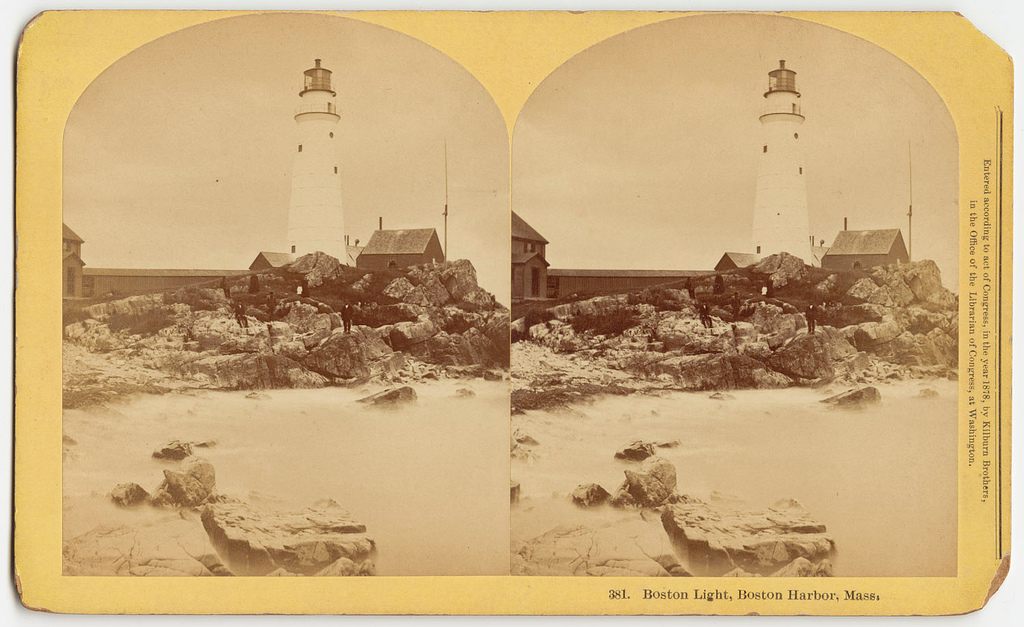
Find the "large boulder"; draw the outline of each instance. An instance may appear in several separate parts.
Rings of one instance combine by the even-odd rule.
[[[399,386],[401,387],[390,388],[359,399],[357,402],[372,405],[393,405],[410,402],[416,400],[417,395],[414,389],[409,386]]]
[[[727,389],[764,388],[788,387],[792,382],[787,376],[769,369],[761,362],[749,356],[732,354],[707,354],[674,356],[658,360],[643,367],[649,374],[670,376],[678,389],[697,391]]]
[[[294,388],[316,388],[325,386],[329,380],[316,372],[311,372],[300,363],[284,355],[264,354],[238,354],[236,355],[217,355],[200,358],[187,364],[187,368],[192,374],[205,378],[211,387],[222,389],[246,390],[253,389]]]
[[[263,509],[241,502],[228,501],[208,504],[202,511],[202,522],[213,544],[235,573],[240,575],[259,576],[281,569],[291,573],[304,575],[343,574],[373,575],[374,571],[375,542],[366,535],[366,526],[356,521],[334,501],[322,501],[302,511],[286,512]],[[336,564],[342,558],[349,561]]]
[[[353,327],[350,333],[334,333],[308,353],[303,362],[309,369],[326,376],[346,379],[357,378],[367,378],[381,372],[381,363],[394,353],[375,330],[365,326],[360,325]]]
[[[846,327],[843,332],[858,350],[871,351],[882,345],[892,341],[901,334],[902,330],[897,322],[888,318],[881,322],[867,322],[851,327]]]
[[[654,455],[655,444],[651,442],[639,440],[635,440],[620,448],[614,455],[615,459],[620,459],[632,461],[641,461]]]
[[[196,507],[206,502],[214,493],[216,482],[214,466],[202,458],[190,457],[182,463],[181,470],[164,470],[164,480],[157,489],[151,500],[152,504],[163,507]]]
[[[63,575],[114,576],[220,576],[232,574],[214,549],[200,522],[193,515],[168,514],[159,518],[127,526],[101,526],[67,541],[63,545]]]
[[[430,300],[422,287],[414,285],[406,277],[399,277],[390,282],[383,290],[383,294],[399,302],[422,306],[426,306],[430,305]]]
[[[450,297],[449,293],[440,279],[441,270],[442,266],[431,264],[426,264],[410,268],[407,274],[408,279],[420,288],[424,299],[430,307],[440,307],[449,301]]]
[[[689,574],[674,553],[668,538],[658,525],[633,515],[596,527],[578,525],[557,527],[522,544],[514,553],[512,563],[512,575],[569,576],[637,576],[656,577],[685,576]]]
[[[191,455],[193,451],[191,442],[172,440],[152,452],[152,457],[157,459],[176,460],[181,460]]]
[[[684,565],[696,576],[721,576],[738,568],[755,575],[772,575],[801,556],[816,565],[833,558],[835,548],[833,539],[827,534],[825,525],[811,518],[803,508],[788,501],[778,508],[773,507],[761,512],[752,512],[730,507],[720,507],[691,499],[667,506],[662,510],[662,523]]]
[[[610,501],[613,506],[624,507],[654,508],[662,505],[674,495],[677,481],[675,466],[665,459],[657,456],[653,456],[645,459],[637,470],[624,470],[625,480]]]
[[[340,274],[342,265],[339,260],[323,252],[317,251],[300,257],[287,266],[287,272],[302,275],[308,286],[315,287],[322,285],[324,281],[335,277]]]
[[[199,351],[214,350],[227,354],[250,352],[268,352],[270,348],[269,337],[265,324],[255,320],[249,320],[248,328],[244,328],[231,316],[222,312],[199,312],[192,321],[189,332],[193,341],[198,342]]]
[[[570,496],[571,501],[579,507],[586,508],[594,507],[604,504],[611,497],[610,493],[601,486],[595,483],[581,484],[574,489]]]
[[[475,269],[470,261],[465,259],[445,262],[439,278],[453,302],[461,302],[478,290],[477,276]]]
[[[820,402],[839,407],[862,407],[866,405],[879,403],[881,400],[881,395],[878,389],[872,386],[866,386],[864,387],[848,390],[824,399]]]
[[[136,483],[125,483],[119,484],[112,489],[109,496],[112,502],[121,507],[131,507],[145,503],[149,499],[149,494],[146,490]]]
[[[753,267],[754,271],[763,274],[767,274],[774,288],[781,288],[793,281],[803,278],[806,272],[804,260],[787,252],[781,252],[764,258]]]
[[[396,350],[407,350],[410,346],[424,342],[437,333],[438,329],[428,316],[424,316],[414,322],[398,322],[391,327],[389,334],[390,343],[392,348]]]
[[[772,354],[768,360],[768,366],[774,370],[790,377],[805,379],[814,379],[829,378],[834,375],[832,352],[832,341],[824,334],[805,334],[796,337]]]

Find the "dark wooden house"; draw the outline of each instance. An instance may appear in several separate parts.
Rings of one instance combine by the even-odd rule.
[[[64,298],[75,298],[83,296],[83,272],[85,264],[81,257],[81,245],[85,241],[66,225],[62,223],[63,233],[62,237],[63,241],[63,283],[62,292]]]
[[[718,272],[748,267],[756,264],[761,260],[762,256],[752,253],[747,253],[725,252],[714,268]]]
[[[249,271],[262,271],[285,266],[293,261],[292,255],[288,253],[261,251],[249,266]]]
[[[439,263],[446,260],[435,228],[419,229],[379,230],[375,231],[366,245],[356,256],[356,266],[361,269],[374,270],[394,268],[400,268],[434,262]]]
[[[844,230],[839,232],[833,244],[824,255],[822,259],[822,267],[831,270],[862,270],[877,266],[909,262],[909,256],[900,229],[884,229],[882,230]]]
[[[512,298],[516,300],[544,298],[548,297],[548,263],[546,259],[546,246],[548,242],[543,236],[514,212],[512,212],[511,237]]]

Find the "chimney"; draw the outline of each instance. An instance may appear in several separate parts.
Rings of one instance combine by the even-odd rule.
[[[847,217],[844,217],[844,225],[843,229],[844,231],[848,230],[848,221]]]
[[[379,216],[378,220],[379,220],[378,230],[383,230],[383,227],[382,216]]]

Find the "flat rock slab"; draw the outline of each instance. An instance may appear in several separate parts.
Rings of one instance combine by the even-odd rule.
[[[358,402],[373,405],[390,405],[413,401],[418,397],[415,391],[411,386],[399,386],[401,387],[392,388],[358,399]]]
[[[867,386],[849,390],[822,400],[819,402],[839,407],[856,408],[871,404],[875,404],[881,401],[881,395],[878,389],[872,386]]]
[[[197,517],[171,514],[152,521],[132,526],[100,526],[63,544],[63,575],[115,576],[207,576],[232,574],[214,549]]]
[[[365,534],[366,526],[353,520],[347,512],[332,501],[324,501],[302,511],[284,512],[258,508],[242,502],[224,502],[209,504],[202,511],[202,522],[215,547],[235,572],[242,575],[265,575],[280,569],[299,575],[340,574],[373,575],[376,544]],[[337,563],[342,558],[349,561]],[[323,572],[333,565],[334,569]]]
[[[523,544],[513,556],[512,575],[567,576],[685,576],[689,574],[674,553],[670,540],[657,522],[650,522],[637,515],[598,527],[579,525],[557,527]]]
[[[835,550],[834,541],[826,532],[825,525],[810,518],[802,506],[792,500],[782,501],[765,511],[753,512],[721,507],[697,501],[668,505],[662,512],[663,526],[687,568],[697,576],[721,576],[738,568],[747,573],[759,575],[773,575],[800,557],[815,565],[832,558]]]

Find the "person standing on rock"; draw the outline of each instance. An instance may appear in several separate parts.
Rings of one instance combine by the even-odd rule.
[[[710,329],[712,328],[713,324],[710,314],[709,307],[707,303],[701,303],[698,309],[700,321],[705,328]]]
[[[719,274],[715,276],[713,287],[713,294],[720,294],[724,293],[725,286],[724,281],[723,275]]]
[[[352,306],[346,301],[341,309],[341,316],[343,323],[343,329],[344,333],[348,333],[351,331],[353,312]]]
[[[736,291],[732,291],[730,299],[730,303],[732,314],[734,319],[738,318],[740,309],[740,301],[738,293]]]
[[[805,313],[805,317],[807,324],[809,334],[815,334],[816,323],[818,314],[818,308],[814,303],[810,303],[807,308]]]
[[[687,277],[685,284],[685,289],[687,292],[690,299],[693,300],[694,298],[694,289],[692,279],[693,278]]]
[[[227,282],[226,277],[222,277],[220,284],[221,290],[222,288],[223,293],[226,298],[230,298],[230,290]]]
[[[245,312],[245,308],[244,304],[240,302],[236,302],[234,305],[234,316],[240,327],[247,330],[248,328],[248,323],[247,318]]]

